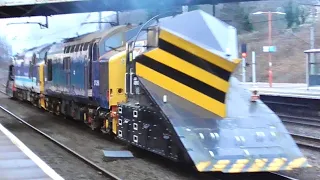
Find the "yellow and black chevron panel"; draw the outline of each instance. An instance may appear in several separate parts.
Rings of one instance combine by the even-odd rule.
[[[185,60],[220,77],[228,81],[231,74],[236,68],[240,61],[239,59],[234,59],[232,62],[203,48],[182,38],[175,35],[161,28],[159,39],[159,48],[160,48]]]
[[[199,162],[196,166],[197,170],[201,172],[206,172],[210,171],[215,172],[213,171],[228,173],[254,172],[260,172],[264,171],[268,172],[272,172],[284,170],[291,170],[295,168],[307,167],[311,167],[307,162],[306,158],[300,157],[302,158],[297,158],[290,161],[285,158],[273,158],[269,159],[265,158],[257,159],[245,159],[225,160],[209,161]]]
[[[231,62],[201,48],[166,31],[162,30],[160,31],[159,47],[143,54],[136,59],[136,74],[163,88],[172,92],[179,96],[221,117],[226,117],[226,111],[225,98],[229,88],[229,78],[231,74],[235,69],[238,62]]]

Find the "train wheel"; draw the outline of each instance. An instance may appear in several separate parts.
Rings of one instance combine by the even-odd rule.
[[[52,102],[48,105],[50,105],[50,111],[48,112],[53,113],[54,113],[54,106]]]
[[[35,95],[31,94],[30,96],[30,100],[33,106],[37,107],[38,105],[37,98],[36,100]]]
[[[59,102],[56,107],[55,115],[56,113],[56,115],[60,115],[60,107]]]
[[[107,113],[104,118],[105,118],[103,121],[103,126],[102,124],[101,131],[105,134],[112,134],[112,119],[113,119],[110,115],[110,113]]]
[[[38,108],[42,109],[41,108],[41,98],[39,98],[38,101]]]
[[[94,131],[100,131],[101,129],[101,127],[103,123],[97,116],[94,116],[94,118],[92,118],[90,125],[91,129]]]

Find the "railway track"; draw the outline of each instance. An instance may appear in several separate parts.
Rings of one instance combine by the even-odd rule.
[[[288,123],[300,125],[305,126],[320,128],[320,120],[315,118],[308,117],[304,117],[288,115],[287,115],[279,113],[277,115],[280,117],[283,122]],[[315,150],[320,150],[320,138],[303,135],[302,134],[290,133],[290,134],[295,140],[295,141],[299,146]]]
[[[62,148],[63,149],[77,158],[89,165],[96,170],[100,172],[105,176],[111,179],[118,180],[122,179],[112,173],[102,168],[93,162],[76,152],[71,149],[65,145],[59,142],[45,133],[39,129],[33,126],[21,118],[19,117],[9,110],[0,105],[0,109],[7,113],[16,119],[41,135],[45,137]],[[250,180],[258,179],[262,176],[266,177],[270,177],[270,179],[278,180],[298,180],[296,179],[291,177],[276,173],[272,172],[261,172],[259,173],[241,174],[237,175],[229,174],[204,174],[204,175],[200,177],[211,179],[228,180],[234,179],[236,176],[239,180],[243,179]],[[0,93],[7,95],[6,94],[3,90],[0,90]]]
[[[317,109],[310,108],[310,103],[305,103],[305,104],[298,101],[296,102],[283,102],[278,100],[272,99],[270,100],[263,100],[270,108],[274,110],[284,123],[287,123],[299,125],[311,127],[320,128],[320,119],[317,118],[313,118],[318,115],[318,113]],[[313,137],[300,134],[290,133],[291,135],[299,146],[319,151],[320,149],[320,138],[316,137]],[[300,115],[288,115],[288,113],[292,113],[293,112]],[[308,116],[312,116],[313,117],[308,117]]]
[[[320,138],[308,136],[298,134],[290,133],[291,135],[295,140],[298,145],[312,149],[320,151]]]
[[[305,117],[294,116],[282,114],[278,113],[280,114],[276,114],[282,119],[283,122],[294,124],[308,126],[312,127],[316,127],[320,128],[320,119]]]
[[[20,121],[20,122],[24,124],[44,137],[45,137],[52,142],[59,146],[63,149],[77,158],[81,160],[93,168],[101,173],[108,178],[110,178],[114,180],[120,180],[122,179],[118,177],[112,173],[98,166],[98,165],[86,158],[69,148],[65,145],[59,142],[50,136],[43,132],[37,128],[33,126],[16,115],[7,109],[0,105],[0,109],[7,113],[11,116]],[[2,90],[1,93],[3,93]]]

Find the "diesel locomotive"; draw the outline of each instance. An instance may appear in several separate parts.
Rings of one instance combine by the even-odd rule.
[[[230,173],[289,170],[309,166],[307,161],[277,115],[260,100],[251,92],[240,85],[239,81],[233,75],[239,63],[238,52],[237,32],[235,28],[200,10],[196,10],[176,15],[156,23],[147,22],[141,25],[117,25],[109,29],[86,34],[54,43],[40,46],[28,50],[13,59],[7,85],[7,93],[20,100],[27,100],[34,105],[58,115],[67,116],[84,123],[94,130],[98,130],[133,145],[160,155],[175,161],[190,163],[200,172],[215,171]]]

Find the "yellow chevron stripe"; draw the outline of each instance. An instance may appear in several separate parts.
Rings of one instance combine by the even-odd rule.
[[[241,59],[234,59],[233,62],[234,63],[237,65],[241,62]]]
[[[197,170],[200,172],[201,172],[211,164],[211,162],[209,161],[205,161],[207,162],[199,162],[196,166]]]
[[[243,168],[244,168],[246,164],[233,164],[233,165],[229,171],[231,173],[237,173],[241,172]]]
[[[300,158],[295,159],[288,164],[288,167],[293,168],[298,168],[302,166],[307,160],[306,158],[302,157]]]
[[[231,173],[237,173],[241,172],[246,165],[249,161],[248,159],[240,159],[236,161],[237,162],[233,164],[231,168],[230,168],[228,172]]]
[[[226,117],[226,105],[207,96],[189,87],[163,75],[137,62],[136,65],[136,74],[157,85],[167,90],[169,90],[173,93],[178,95],[193,103],[198,105],[222,117]]]
[[[147,56],[161,63],[166,65],[179,71],[203,82],[224,92],[227,92],[229,87],[229,83],[226,81],[204,70],[185,61],[167,52],[157,48],[153,50],[146,53],[144,54]]]
[[[259,172],[264,166],[267,162],[269,160],[265,159],[256,159],[254,163],[247,171],[250,172]]]
[[[217,171],[222,172],[225,168],[227,165],[214,165],[212,169],[211,170],[211,171],[216,172]]]
[[[287,166],[286,168],[283,168],[288,171],[293,170],[291,167]]]
[[[250,161],[247,159],[240,159],[235,162],[238,164],[246,164]]]
[[[230,160],[219,160],[219,162],[218,160],[216,164],[221,164],[219,165],[223,164],[226,164],[227,166],[230,162]]]
[[[212,169],[210,170],[213,171],[223,171],[230,162],[230,160],[220,160],[215,163],[217,164],[214,164]]]
[[[230,72],[233,72],[236,67],[240,61],[238,59],[233,62],[231,62],[202,48],[177,36],[174,35],[165,30],[161,29],[160,34],[160,38],[165,40],[166,41],[191,53],[200,57],[205,60]]]
[[[282,158],[275,158],[268,166],[267,170],[270,171],[277,171],[284,165],[287,160],[288,159]]]

